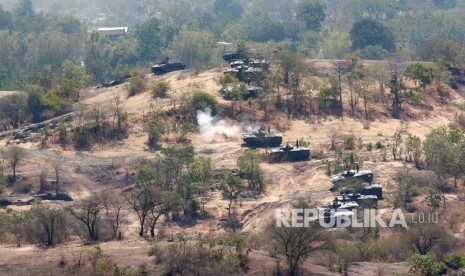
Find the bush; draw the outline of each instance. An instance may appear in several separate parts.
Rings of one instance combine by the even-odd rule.
[[[445,269],[445,264],[442,262],[436,262],[431,256],[427,255],[423,255],[415,254],[410,259],[411,264],[412,262],[412,267],[410,270],[410,272],[416,275],[421,275],[436,276],[443,275],[444,272],[446,268]]]
[[[384,146],[381,141],[377,141],[375,145],[376,150],[377,149],[381,149],[385,147]]]
[[[202,110],[210,109],[211,111],[211,115],[214,116],[218,113],[218,102],[214,96],[202,91],[197,91],[192,94],[192,97],[189,102],[190,104],[189,108],[194,115],[198,110]]]
[[[353,135],[348,135],[344,137],[344,140],[343,145],[345,150],[354,150],[355,146],[355,136]]]
[[[454,269],[463,268],[465,267],[465,255],[460,254],[456,253],[457,254],[453,254],[449,255],[446,259],[446,265]]]
[[[145,90],[145,84],[144,79],[138,76],[136,76],[131,79],[129,86],[129,95],[130,97],[142,92]]]
[[[164,98],[167,97],[167,93],[170,89],[170,85],[168,81],[160,80],[153,85],[152,89],[152,93],[154,97]]]
[[[371,142],[370,142],[366,144],[366,147],[367,151],[370,151],[368,152],[372,151],[373,146]]]
[[[90,146],[90,134],[88,130],[77,128],[74,132],[74,142],[75,148],[79,150],[82,149],[88,149]]]

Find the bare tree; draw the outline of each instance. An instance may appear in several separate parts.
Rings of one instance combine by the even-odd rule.
[[[266,229],[266,233],[270,238],[278,253],[283,254],[286,258],[289,271],[289,275],[293,276],[301,274],[300,269],[301,262],[312,252],[320,249],[324,249],[327,243],[327,239],[317,221],[310,224],[309,227],[276,227],[275,222],[273,221],[269,223]]]
[[[109,207],[110,211],[108,215],[108,219],[113,232],[113,238],[117,237],[121,227],[122,219],[123,218],[125,214],[124,207],[126,206],[126,202],[124,198],[121,197],[121,195],[113,193],[110,198],[109,201]]]
[[[139,235],[142,237],[145,233],[144,227],[146,223],[147,218],[149,215],[153,207],[153,199],[155,191],[152,187],[146,187],[139,188],[132,191],[128,194],[124,195],[129,204],[136,213],[139,219],[139,223],[140,227]]]
[[[58,154],[50,159],[50,163],[53,169],[55,176],[56,193],[57,192],[58,192],[60,188],[61,184],[61,176],[64,159],[62,155]]]
[[[336,141],[340,140],[344,137],[343,136],[339,129],[333,128],[329,131],[328,135],[328,139],[329,137],[331,144],[331,148],[329,149],[333,150],[335,149],[335,145]]]
[[[418,223],[411,226],[407,232],[407,236],[408,242],[412,251],[421,255],[425,255],[436,247],[447,241],[447,231],[440,225],[432,223]]]
[[[45,165],[43,165],[40,172],[39,181],[39,193],[43,193],[45,191],[47,184],[48,167],[46,163]]]
[[[40,204],[35,206],[31,210],[39,225],[42,230],[45,237],[45,241],[48,246],[52,246],[56,243],[60,233],[59,231],[65,224],[65,217],[62,210],[54,208]]]
[[[182,203],[181,199],[177,193],[173,192],[156,191],[153,198],[154,199],[150,213],[149,219],[150,231],[151,238],[155,238],[155,230],[156,224],[160,217],[164,215],[166,216],[168,213],[178,208]]]
[[[16,176],[17,168],[21,161],[22,161],[27,157],[27,153],[25,149],[17,146],[12,145],[14,146],[8,146],[5,150],[3,154],[3,155],[5,159],[12,169],[13,171],[13,180],[16,181]]]
[[[83,223],[86,226],[90,240],[94,242],[98,240],[99,236],[100,218],[100,213],[103,207],[97,196],[92,196],[92,197],[81,201],[75,204],[69,210],[71,214],[79,221]]]

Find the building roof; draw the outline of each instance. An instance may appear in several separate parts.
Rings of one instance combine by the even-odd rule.
[[[127,34],[128,30],[128,27],[106,27],[102,28],[98,28],[98,32],[110,36],[119,36]]]

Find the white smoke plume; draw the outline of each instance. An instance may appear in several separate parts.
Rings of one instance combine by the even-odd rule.
[[[197,122],[199,126],[200,133],[203,139],[208,140],[214,140],[215,136],[222,135],[227,138],[231,138],[239,133],[240,129],[239,127],[228,123],[224,120],[220,119],[216,116],[211,116],[211,110],[207,109],[205,111],[197,110]]]

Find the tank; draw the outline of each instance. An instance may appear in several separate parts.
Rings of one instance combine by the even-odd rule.
[[[275,147],[279,146],[282,142],[282,135],[278,133],[272,133],[268,130],[267,132],[264,128],[261,128],[251,133],[242,133],[241,137],[247,146],[256,147]]]
[[[171,63],[169,62],[169,58],[165,58],[162,62],[159,63],[154,65],[151,69],[152,72],[156,75],[162,75],[171,72],[175,71],[184,70],[186,67],[186,65],[182,63]]]
[[[293,161],[300,161],[309,160],[310,158],[310,149],[305,147],[299,147],[298,142],[297,140],[296,146],[292,146],[288,144],[279,148],[270,149],[268,152],[268,157],[270,162]]]
[[[373,174],[371,170],[359,170],[358,163],[356,165],[356,170],[347,170],[339,174],[332,175],[329,177],[332,182],[334,186],[334,187],[330,189],[332,191],[337,190],[345,185],[355,181],[366,183],[371,184],[373,180]]]

